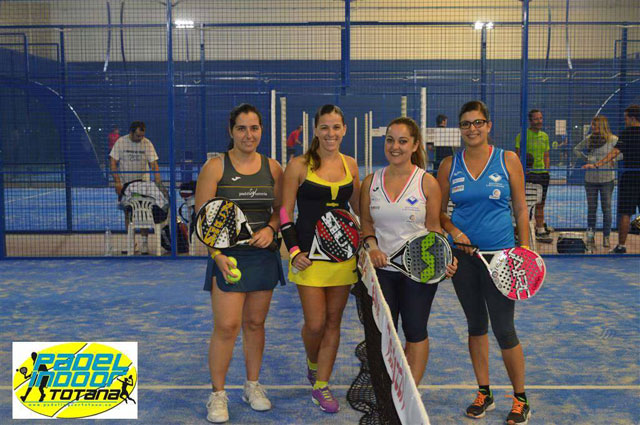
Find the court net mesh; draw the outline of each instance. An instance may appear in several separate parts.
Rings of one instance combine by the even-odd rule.
[[[354,409],[363,413],[359,425],[429,424],[429,419],[409,369],[402,345],[394,328],[389,308],[383,297],[376,275],[367,253],[363,251],[359,263],[359,268],[362,279],[353,287],[352,293],[356,299],[359,318],[364,327],[365,339],[356,348],[355,353],[361,364],[360,371],[347,392],[347,400]]]

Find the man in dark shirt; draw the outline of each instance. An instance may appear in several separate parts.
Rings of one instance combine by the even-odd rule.
[[[606,157],[593,164],[590,164],[584,168],[598,168],[615,158],[619,153],[623,153],[624,169],[619,179],[618,198],[618,209],[619,221],[618,225],[619,237],[618,245],[610,252],[620,254],[626,253],[625,243],[630,227],[630,217],[636,213],[636,208],[640,209],[640,105],[633,104],[625,109],[624,116],[626,128],[622,132],[616,145]]]

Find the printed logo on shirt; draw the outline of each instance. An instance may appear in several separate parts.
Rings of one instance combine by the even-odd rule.
[[[465,180],[464,176],[459,178],[453,179],[451,183],[454,185],[460,183],[464,182]]]
[[[456,171],[455,171],[453,175],[454,177],[459,175],[463,174],[462,171],[458,171],[460,170]]]
[[[466,186],[462,185],[460,186],[456,186],[451,189],[451,193],[455,193],[464,191],[465,187]]]
[[[267,192],[258,192],[258,188],[250,188],[250,189],[244,192],[242,192],[238,193],[238,196],[242,197],[246,197],[253,198],[257,196],[267,196]]]
[[[376,192],[378,191],[380,187],[378,186],[377,186],[371,191]]]
[[[410,196],[412,197],[407,198],[407,200],[406,200],[409,204],[414,205],[417,201],[418,203],[418,199],[414,196]]]
[[[493,182],[498,182],[503,179],[502,178],[499,174],[495,173],[492,174],[488,176]]]
[[[492,193],[489,197],[489,199],[493,199],[496,200],[500,199],[501,193],[502,192],[498,189],[494,189]]]
[[[235,182],[236,181],[240,179],[242,177],[238,176],[234,176],[236,177],[232,177],[231,180]]]

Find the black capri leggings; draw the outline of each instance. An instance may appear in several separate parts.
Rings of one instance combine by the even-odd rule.
[[[407,342],[416,343],[421,342],[428,338],[427,325],[430,313],[431,306],[439,284],[424,284],[416,282],[399,272],[394,272],[380,269],[376,269],[377,276],[385,299],[390,309],[396,331],[398,327],[398,316],[402,316],[402,328]]]
[[[509,299],[502,295],[494,285],[486,268],[480,259],[471,256],[454,248],[454,254],[458,261],[457,271],[452,279],[456,293],[467,319],[469,336],[481,336],[488,333],[488,321],[490,317],[493,332],[501,349],[511,349],[519,344],[514,323],[514,313],[515,301]]]

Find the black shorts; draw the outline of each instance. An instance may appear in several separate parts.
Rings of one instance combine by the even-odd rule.
[[[431,306],[439,284],[425,284],[416,282],[399,272],[376,269],[376,273],[385,299],[390,309],[396,331],[398,327],[398,316],[402,316],[402,328],[407,342],[416,343],[423,341],[428,337],[427,325],[430,313]]]
[[[631,216],[635,214],[637,208],[640,209],[640,172],[625,172],[620,177],[619,182],[617,204],[617,209],[618,215],[626,215]]]
[[[547,192],[550,181],[550,174],[547,172],[542,173],[538,173],[528,172],[526,176],[526,182],[534,184],[538,184],[542,186],[543,191],[542,196],[542,200],[539,205],[544,205],[546,200]]]
[[[516,333],[514,321],[515,302],[501,294],[494,284],[486,268],[480,259],[471,256],[455,248],[453,253],[458,260],[458,268],[452,279],[455,291],[467,319],[468,330],[469,336],[482,336],[488,333],[489,319],[495,337],[501,349],[510,349],[518,345],[519,341]],[[490,262],[491,258],[484,257]]]

